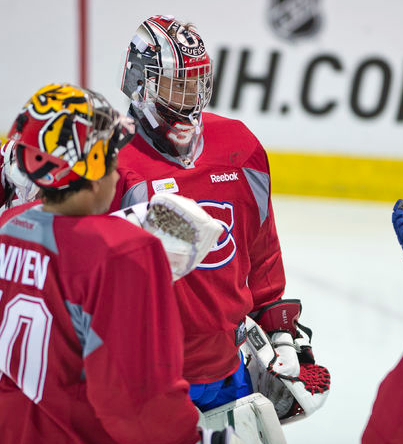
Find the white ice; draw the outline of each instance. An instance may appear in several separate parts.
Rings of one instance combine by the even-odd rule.
[[[403,353],[403,252],[398,242],[391,223],[392,203],[378,203],[348,200],[301,198],[273,195],[273,202],[279,236],[282,248],[287,280],[285,298],[298,298],[302,300],[303,309],[300,321],[313,329],[313,349],[318,363],[326,366],[330,370],[332,379],[331,392],[323,408],[306,419],[284,426],[287,444],[358,444],[369,416],[379,383]],[[403,406],[387,406],[392,410]]]

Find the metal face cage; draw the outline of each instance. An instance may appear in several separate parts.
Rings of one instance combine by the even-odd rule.
[[[211,98],[213,81],[211,63],[193,67],[184,68],[168,69],[161,67],[146,65],[144,69],[145,88],[144,99],[160,103],[166,107],[172,112],[183,118],[187,118],[191,115],[198,116],[201,112],[208,104]]]

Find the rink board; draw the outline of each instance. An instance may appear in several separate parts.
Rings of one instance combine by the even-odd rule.
[[[269,150],[268,155],[270,163],[272,182],[272,191],[276,193],[296,195],[335,197],[381,201],[394,201],[399,198],[403,197],[403,161],[399,159],[392,159],[310,154]]]

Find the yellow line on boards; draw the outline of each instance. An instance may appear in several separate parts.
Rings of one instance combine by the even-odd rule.
[[[394,202],[399,198],[403,198],[403,159],[398,159],[355,157],[320,154],[311,154],[295,152],[275,151],[269,149],[268,154],[270,166],[273,193],[314,196],[334,197]]]

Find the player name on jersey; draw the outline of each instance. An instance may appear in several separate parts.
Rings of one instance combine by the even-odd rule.
[[[50,258],[46,255],[42,255],[37,251],[26,249],[11,245],[7,247],[4,243],[0,243],[0,279],[17,282],[19,281],[24,285],[34,286],[40,290],[43,289],[46,278],[48,265]]]

